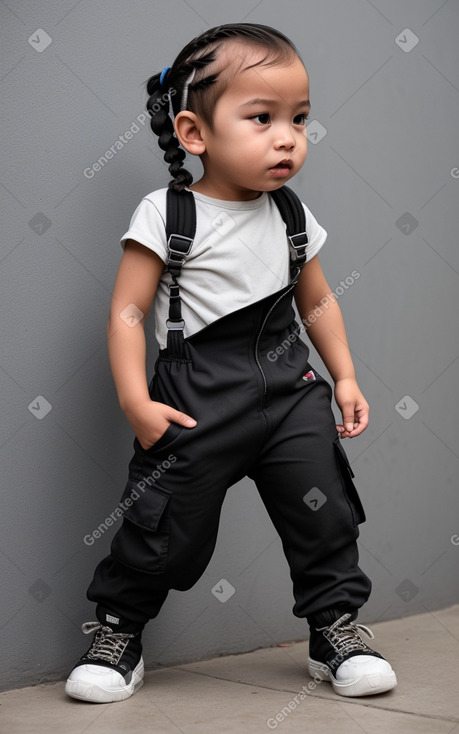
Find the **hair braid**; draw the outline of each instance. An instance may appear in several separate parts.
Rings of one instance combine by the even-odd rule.
[[[160,73],[153,75],[147,82],[147,91],[150,96],[147,101],[146,108],[151,117],[150,124],[151,129],[158,137],[158,145],[164,152],[164,161],[169,164],[169,171],[173,178],[169,183],[169,187],[179,191],[191,184],[193,180],[192,174],[186,169],[182,167],[182,163],[186,156],[186,152],[180,147],[169,112],[169,104],[171,100],[175,115],[180,111],[180,96],[177,92],[177,88],[172,85],[173,76],[170,69],[163,83],[167,83],[168,90],[165,94],[165,87],[160,84]],[[181,65],[178,87],[182,87],[192,71],[201,69],[216,59],[215,53],[211,52]],[[200,88],[212,84],[217,79],[217,75],[213,75],[195,85],[190,85],[190,89]],[[173,97],[177,99],[172,101]]]
[[[167,92],[160,84],[160,73],[149,78],[147,85],[147,91],[150,96],[147,101],[146,108],[151,117],[150,126],[154,134],[158,136],[158,145],[164,152],[164,161],[169,164],[169,171],[173,178],[169,183],[169,187],[180,191],[191,184],[193,180],[192,174],[181,166],[186,156],[186,152],[180,147],[180,143],[175,135],[174,127],[169,112],[169,102],[175,89],[170,87]],[[165,75],[168,85],[169,83],[169,75]]]

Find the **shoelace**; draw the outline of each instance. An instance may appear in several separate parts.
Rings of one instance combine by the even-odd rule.
[[[344,614],[326,630],[324,629],[323,633],[326,638],[339,653],[346,653],[356,651],[364,652],[368,651],[373,652],[365,643],[360,633],[361,629],[370,639],[374,639],[374,635],[370,629],[364,625],[349,621],[351,614]]]
[[[131,633],[115,633],[109,626],[104,626],[98,622],[85,622],[82,626],[82,630],[86,635],[92,632],[96,632],[94,640],[86,656],[92,659],[101,659],[109,663],[117,665],[130,639],[136,636]]]

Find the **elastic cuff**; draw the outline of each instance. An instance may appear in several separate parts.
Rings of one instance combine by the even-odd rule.
[[[97,604],[96,611],[96,615],[98,620],[102,625],[110,627],[114,632],[138,634],[145,627],[137,622],[120,617],[117,613],[107,609]]]
[[[340,608],[332,608],[313,614],[307,618],[310,628],[314,628],[317,629],[330,626],[342,616],[347,613],[351,614],[351,617],[349,621],[355,621],[358,615],[358,609]]]

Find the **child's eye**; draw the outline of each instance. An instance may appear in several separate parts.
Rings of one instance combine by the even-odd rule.
[[[267,125],[270,121],[270,117],[269,113],[263,113],[250,117],[249,119],[257,120],[260,125]],[[294,117],[293,123],[300,125],[304,125],[309,118],[309,116],[304,113],[302,113]]]
[[[262,113],[249,118],[254,120],[258,120],[261,125],[265,125],[268,124],[269,120],[269,113]]]

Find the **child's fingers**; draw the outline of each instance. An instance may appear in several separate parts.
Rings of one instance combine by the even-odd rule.
[[[344,407],[342,411],[343,422],[343,426],[346,431],[350,433],[354,429],[355,425],[355,421],[354,406],[349,403],[349,407]]]
[[[354,424],[353,430],[347,433],[350,438],[355,437],[359,435],[364,431],[367,426],[367,424],[360,423]]]
[[[358,410],[352,418],[343,415],[343,424],[336,424],[337,430],[342,438],[349,437],[354,437],[360,435],[367,427],[369,423],[369,418],[368,411],[366,410],[359,413]]]
[[[165,417],[172,422],[174,422],[189,428],[193,427],[197,424],[196,420],[184,413],[176,410],[170,407]]]

